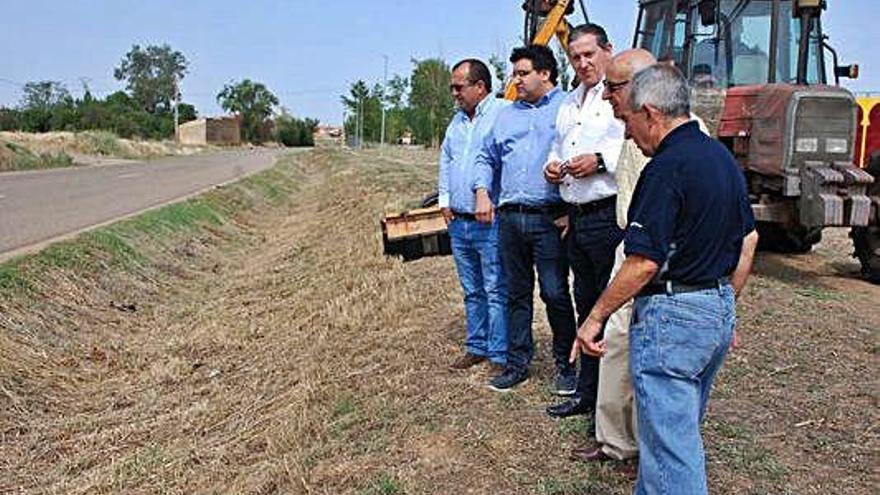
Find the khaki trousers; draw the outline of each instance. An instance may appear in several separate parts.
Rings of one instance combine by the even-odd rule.
[[[600,360],[598,391],[595,422],[596,426],[596,439],[602,446],[603,452],[614,459],[623,460],[638,456],[637,431],[637,421],[629,361],[629,340],[628,333],[633,305],[631,300],[609,317],[604,330],[608,353]],[[611,273],[611,280],[617,274],[624,260],[623,242],[620,242],[615,253],[615,263]]]

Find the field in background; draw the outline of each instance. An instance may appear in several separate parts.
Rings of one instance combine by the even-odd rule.
[[[531,381],[515,393],[500,395],[486,389],[487,369],[453,374],[446,366],[457,355],[463,335],[462,299],[450,257],[406,263],[382,257],[378,221],[383,212],[411,206],[434,187],[436,155],[418,150],[352,152],[324,147],[283,159],[277,167],[194,200],[148,213],[0,267],[0,493],[73,493],[534,494],[631,493],[631,483],[609,464],[585,466],[567,460],[569,449],[585,444],[586,420],[552,421],[542,411],[551,400],[552,364],[544,313],[536,312],[537,355]],[[854,278],[858,270],[843,231],[829,231],[814,253],[798,257],[759,255],[757,273],[741,303],[739,329],[744,344],[734,351],[718,380],[706,426],[712,493],[759,494],[871,494],[877,484],[878,386],[876,375],[880,289]]]

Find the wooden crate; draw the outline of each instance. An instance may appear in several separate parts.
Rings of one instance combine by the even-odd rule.
[[[386,216],[381,222],[384,254],[392,256],[401,256],[405,262],[429,256],[450,255],[451,251],[450,241],[447,230],[446,223],[438,206],[412,210],[398,214]]]

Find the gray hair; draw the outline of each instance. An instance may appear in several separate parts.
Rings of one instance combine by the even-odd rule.
[[[631,83],[630,106],[632,111],[639,111],[643,106],[648,105],[656,108],[665,116],[669,118],[690,116],[690,89],[686,80],[678,69],[668,64],[655,64],[636,73]]]

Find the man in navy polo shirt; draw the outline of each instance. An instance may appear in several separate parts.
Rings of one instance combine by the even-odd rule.
[[[707,493],[706,470],[700,429],[712,383],[734,337],[735,297],[742,289],[750,272],[757,237],[743,175],[726,147],[701,132],[697,123],[690,120],[689,86],[677,68],[659,63],[641,71],[633,78],[630,99],[631,113],[625,116],[627,132],[645,155],[653,157],[640,176],[628,214],[629,222],[624,240],[626,260],[589,315],[587,323],[579,331],[571,356],[572,361],[582,349],[593,355],[604,355],[606,343],[596,339],[606,318],[630,298],[635,296],[633,318],[630,330],[630,363],[637,405],[640,460],[636,494],[665,494],[686,495]]]

